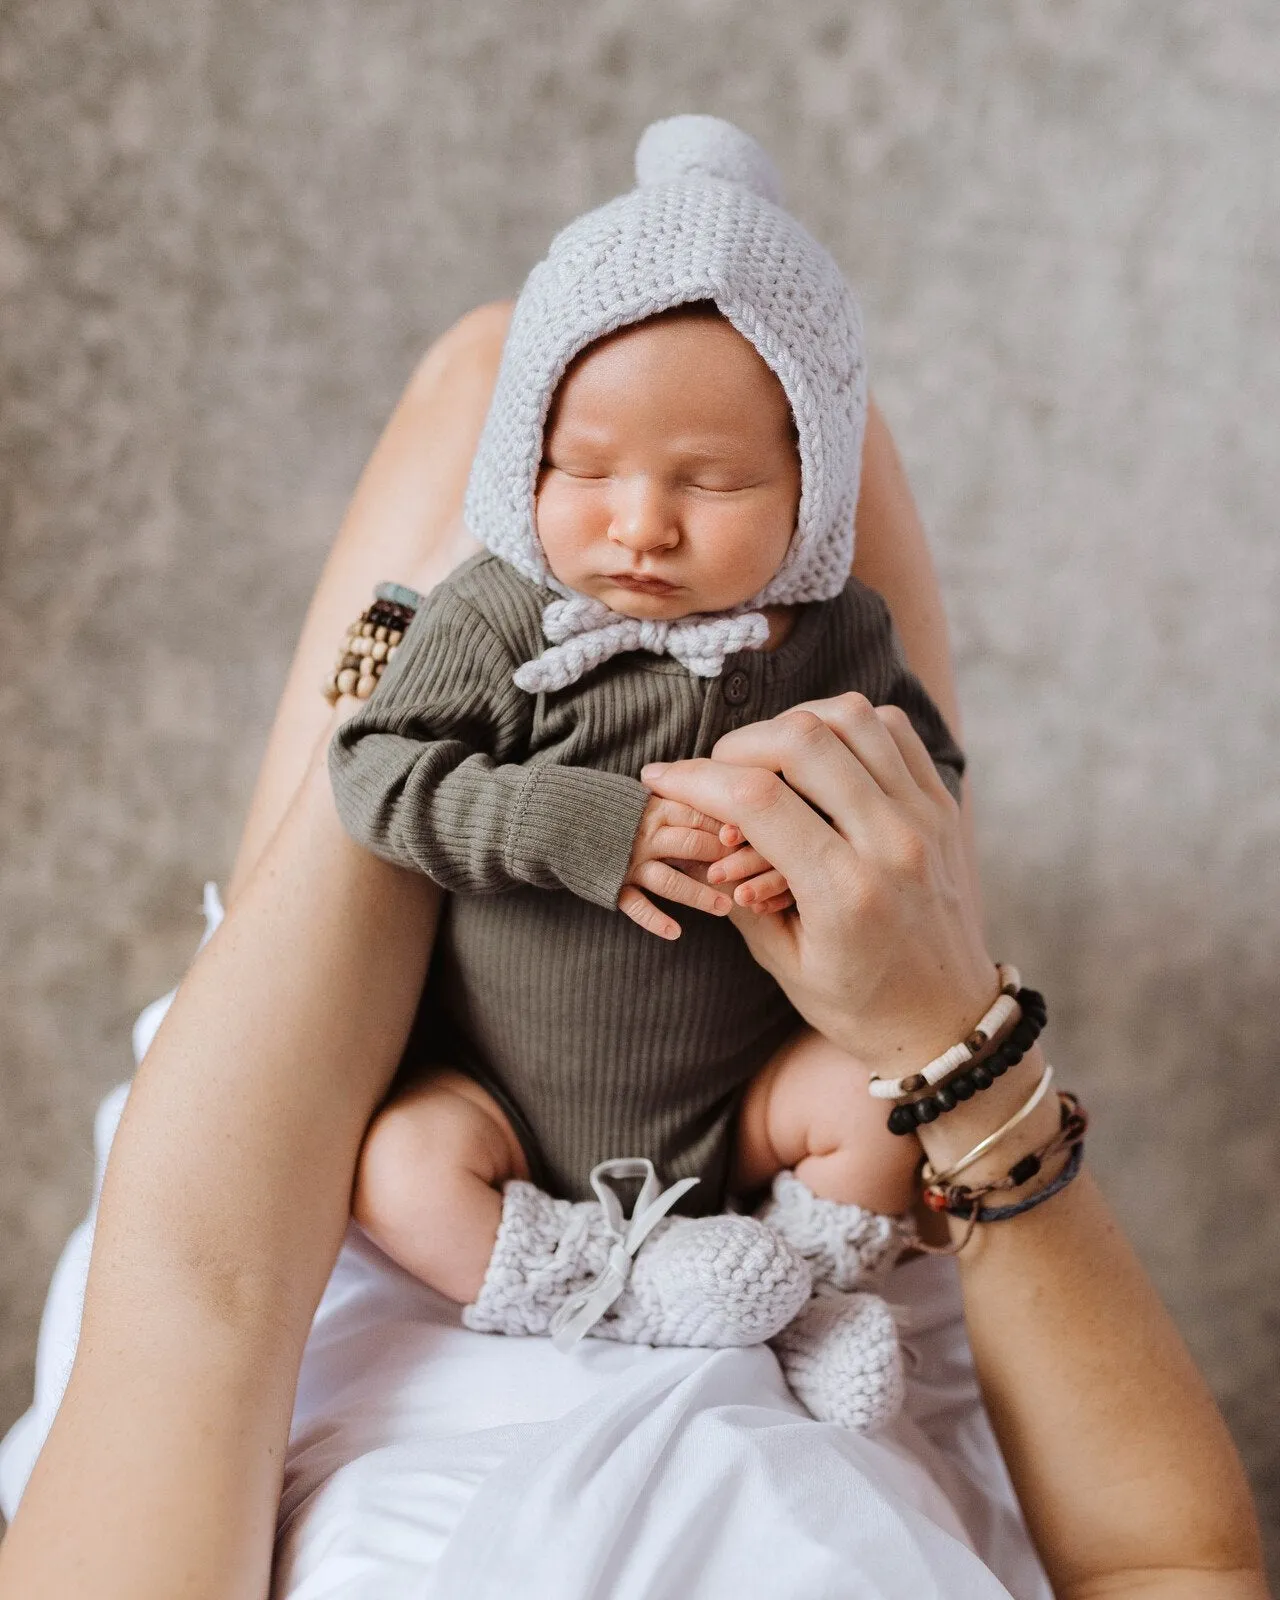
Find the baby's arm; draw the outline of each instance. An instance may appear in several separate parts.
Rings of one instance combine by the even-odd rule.
[[[608,909],[620,907],[643,925],[669,923],[640,893],[644,887],[704,910],[729,910],[728,898],[660,863],[654,851],[678,849],[688,859],[710,859],[721,852],[713,823],[680,805],[654,800],[635,778],[592,768],[527,762],[535,700],[512,682],[517,660],[496,629],[451,583],[438,586],[415,617],[373,696],[338,729],[330,746],[329,767],[339,816],[352,838],[382,858],[424,873],[446,890],[467,893],[497,892],[521,885],[567,890]]]

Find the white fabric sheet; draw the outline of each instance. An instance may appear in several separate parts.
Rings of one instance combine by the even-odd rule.
[[[1050,1592],[1026,1534],[976,1390],[952,1263],[924,1258],[897,1270],[887,1292],[907,1310],[912,1371],[905,1415],[888,1431],[870,1440],[813,1421],[791,1397],[769,1350],[664,1351],[588,1339],[567,1357],[543,1340],[478,1335],[462,1329],[456,1309],[394,1266],[353,1225],[317,1313],[301,1371],[280,1512],[273,1600],[731,1600],[820,1600],[826,1596],[876,1600],[1048,1599]],[[34,1403],[0,1444],[0,1509],[11,1518],[62,1396],[74,1351],[94,1221],[93,1211],[68,1242],[54,1275],[40,1331]],[[127,1086],[106,1097],[97,1115],[94,1205]],[[140,1016],[133,1041],[140,1061],[171,996]],[[210,929],[219,911],[215,894],[205,900]]]

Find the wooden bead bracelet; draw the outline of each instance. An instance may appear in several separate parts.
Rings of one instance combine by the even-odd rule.
[[[342,695],[352,695],[363,700],[369,697],[386,666],[395,656],[404,633],[422,602],[422,597],[415,591],[399,584],[381,584],[376,588],[374,601],[348,629],[333,670],[322,687],[325,698],[333,706]]]
[[[1019,1019],[1003,1042],[991,1053],[956,1072],[935,1089],[933,1094],[895,1105],[887,1121],[888,1130],[897,1135],[907,1135],[991,1086],[993,1082],[1019,1063],[1041,1033],[1047,1020],[1047,1007],[1043,994],[1022,986],[1015,997],[1020,1013]],[[912,1079],[903,1080],[903,1089]]]

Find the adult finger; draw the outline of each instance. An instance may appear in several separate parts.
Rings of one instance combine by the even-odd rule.
[[[680,904],[718,916],[727,915],[732,908],[731,897],[681,872],[665,861],[649,860],[641,864],[631,879],[632,884]]]
[[[653,764],[642,770],[641,781],[655,793],[684,802],[737,824],[747,839],[786,876],[796,898],[818,897],[840,866],[847,847],[833,828],[792,788],[774,772],[702,757],[669,764]],[[847,764],[857,766],[852,757],[845,751]]]
[[[904,764],[919,788],[936,798],[939,794],[950,795],[938,772],[937,767],[906,712],[897,705],[887,705],[876,708],[876,715],[897,748]]]
[[[837,696],[800,703],[792,710],[812,712],[840,736],[885,793],[893,798],[906,800],[912,797],[917,785],[896,741],[875,707],[866,696],[852,691]]]
[[[811,710],[790,710],[770,720],[744,726],[719,740],[713,750],[713,760],[769,769],[782,775],[788,785],[829,817],[840,834],[855,845],[880,823],[889,798],[842,735]]]
[[[617,908],[639,925],[642,929],[665,939],[674,940],[680,937],[681,931],[679,924],[655,906],[637,889],[629,885],[622,888]]]

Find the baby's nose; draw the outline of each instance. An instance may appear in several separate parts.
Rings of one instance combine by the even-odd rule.
[[[609,533],[610,539],[637,553],[653,549],[670,547],[679,542],[680,530],[671,499],[660,486],[648,480],[621,480],[617,483]]]

